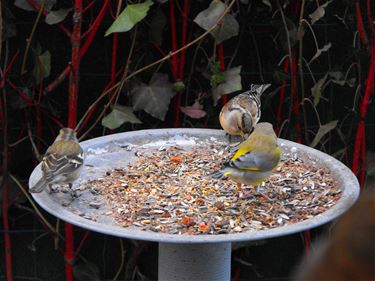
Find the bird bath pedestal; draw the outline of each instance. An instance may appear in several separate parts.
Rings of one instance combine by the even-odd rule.
[[[229,234],[204,234],[200,235],[174,234],[168,234],[159,232],[143,231],[136,227],[123,227],[116,225],[111,217],[105,215],[104,209],[111,206],[102,206],[98,209],[88,205],[93,195],[88,191],[84,191],[68,207],[64,206],[70,195],[66,193],[49,193],[45,191],[41,193],[32,194],[36,202],[46,211],[59,218],[74,225],[97,232],[114,236],[132,239],[159,242],[159,280],[230,280],[231,252],[231,243],[235,242],[260,240],[292,234],[316,227],[329,222],[341,215],[351,207],[357,199],[359,194],[359,187],[357,179],[345,165],[328,155],[309,147],[285,140],[279,139],[279,144],[283,152],[297,151],[298,155],[303,159],[312,159],[329,169],[342,191],[340,199],[328,210],[307,220],[270,229]],[[162,146],[180,145],[187,149],[204,143],[225,142],[226,138],[222,130],[202,129],[156,129],[114,134],[85,141],[81,144],[87,155],[81,177],[73,185],[77,186],[83,182],[101,177],[109,170],[120,167],[125,167],[127,163],[134,161],[137,157],[130,147],[147,150],[158,149]],[[30,187],[42,176],[39,164],[30,176],[29,185]],[[89,219],[95,217],[95,220]]]

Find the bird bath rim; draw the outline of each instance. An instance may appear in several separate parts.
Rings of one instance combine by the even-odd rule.
[[[274,228],[262,230],[246,231],[241,233],[219,234],[199,234],[195,235],[183,234],[171,234],[148,231],[127,227],[122,227],[114,224],[105,224],[84,218],[74,213],[54,200],[47,192],[37,193],[32,193],[34,200],[45,210],[49,213],[71,224],[87,229],[109,235],[138,240],[142,240],[166,243],[220,243],[261,240],[271,238],[292,234],[317,227],[333,220],[341,215],[349,209],[356,201],[359,195],[359,185],[356,177],[343,163],[328,155],[310,147],[282,139],[278,139],[279,144],[285,149],[290,149],[295,147],[297,151],[317,161],[330,170],[335,180],[337,180],[342,190],[341,196],[334,206],[322,213],[310,219],[295,223]],[[109,147],[120,144],[137,144],[141,143],[155,145],[155,142],[168,140],[169,141],[179,143],[179,137],[186,138],[203,138],[208,139],[212,138],[224,139],[224,131],[215,129],[177,129],[157,129],[134,131],[109,135],[88,140],[80,143],[85,151],[92,149],[100,151],[101,148],[105,153],[104,147]],[[41,173],[39,164],[32,173],[29,180],[29,187],[39,178]]]

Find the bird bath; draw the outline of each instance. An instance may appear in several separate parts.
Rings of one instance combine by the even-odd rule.
[[[279,139],[278,141],[283,153],[297,152],[302,159],[313,160],[329,170],[336,181],[341,191],[341,197],[330,209],[311,218],[295,223],[264,230],[245,231],[240,233],[191,235],[187,234],[172,234],[141,230],[135,226],[123,227],[116,224],[111,217],[106,215],[106,209],[111,206],[97,206],[90,204],[93,194],[86,190],[82,191],[79,198],[75,199],[68,207],[65,203],[69,200],[70,193],[51,193],[45,192],[32,194],[36,202],[49,213],[65,221],[77,226],[94,231],[114,236],[132,239],[159,242],[159,280],[230,280],[231,248],[231,243],[235,242],[260,240],[292,234],[323,225],[340,216],[354,204],[359,194],[359,187],[357,179],[345,165],[328,155],[309,147],[285,140]],[[205,143],[225,142],[226,138],[222,130],[204,129],[159,129],[155,130],[145,130],[115,134],[97,138],[82,142],[81,144],[87,155],[81,177],[74,183],[75,187],[89,180],[100,178],[109,170],[120,167],[125,167],[127,163],[133,163],[137,157],[131,147],[136,147],[140,150],[155,150],[164,147],[180,145],[187,149]],[[38,165],[31,174],[29,181],[30,187],[41,177],[41,165]]]

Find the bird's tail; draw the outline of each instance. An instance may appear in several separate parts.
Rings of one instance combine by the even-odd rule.
[[[34,185],[35,186],[29,188],[29,191],[32,193],[39,193],[43,191],[45,187],[46,183],[46,182],[43,177]]]
[[[256,94],[259,98],[265,90],[271,86],[271,84],[251,84],[250,91],[252,93],[256,93]]]
[[[224,172],[223,170],[219,170],[215,172],[214,172],[211,174],[210,175],[211,177],[216,179],[220,179],[224,177]]]

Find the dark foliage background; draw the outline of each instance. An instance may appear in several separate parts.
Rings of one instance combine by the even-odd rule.
[[[176,28],[176,48],[183,47],[183,23],[186,18],[186,44],[205,32],[194,20],[199,13],[208,8],[211,1],[191,1],[183,0],[155,1],[144,19],[128,32],[103,36],[113,22],[117,11],[122,12],[126,6],[144,1],[106,1],[84,0],[83,4],[81,48],[95,34],[86,54],[79,59],[78,86],[77,122],[81,119],[92,104],[97,101],[96,109],[78,129],[78,135],[87,139],[111,133],[153,128],[184,127],[219,128],[218,115],[226,95],[215,106],[212,98],[221,82],[226,84],[224,72],[239,65],[242,89],[246,91],[251,83],[272,83],[271,90],[263,96],[262,120],[272,122],[281,137],[311,145],[315,141],[315,147],[341,160],[356,172],[364,189],[374,175],[375,108],[373,104],[375,43],[373,14],[375,5],[369,1],[312,1],[308,0],[236,1],[229,12],[239,24],[238,34],[219,44],[210,34],[186,50],[183,72],[178,75],[173,69],[173,58],[147,69],[127,80],[121,88],[120,82],[136,71],[167,55],[173,48],[173,29]],[[55,238],[20,188],[26,188],[29,175],[62,125],[67,126],[69,117],[69,96],[72,92],[72,83],[68,76],[58,79],[64,68],[71,70],[73,49],[70,38],[62,30],[72,31],[74,24],[72,10],[56,24],[46,24],[44,14],[37,21],[39,8],[44,2],[46,15],[52,11],[76,8],[78,1],[56,0],[10,0],[1,2],[1,24],[2,36],[0,74],[1,175],[2,225],[0,243],[0,280],[9,280],[9,261],[6,257],[11,258],[13,280],[70,280],[65,276],[64,241]],[[74,228],[74,244],[82,246],[74,262],[74,275],[76,280],[113,280],[115,275],[119,280],[155,280],[157,276],[157,244],[118,239]],[[244,245],[233,252],[232,280],[288,280],[310,244],[304,233],[263,241],[254,245]],[[132,90],[142,82],[148,84],[154,73],[166,73],[169,81],[164,84],[165,89],[174,90],[175,97],[170,101],[161,97],[160,104],[168,104],[168,112],[158,112],[166,118],[155,118],[143,110],[132,111]],[[102,118],[109,115],[115,104],[129,106],[127,119],[114,129],[109,129],[101,125]],[[199,113],[206,115],[200,118],[195,114],[188,116],[180,111],[180,107],[191,106],[197,99],[200,105]],[[41,211],[43,215],[60,234],[64,234],[63,223],[57,224],[56,219]],[[327,232],[330,226],[310,231],[312,241]],[[327,50],[308,63],[325,45]],[[176,91],[176,81],[182,81],[182,91]],[[171,1],[174,5],[175,23],[171,18]],[[358,133],[361,121],[364,125],[365,133]],[[318,9],[324,10],[324,15],[313,15]],[[98,20],[101,9],[104,13],[103,21]],[[241,91],[227,92],[229,98]],[[176,61],[180,64],[182,57],[179,52]],[[296,64],[296,69],[290,69],[289,63]],[[136,118],[143,123],[139,125],[131,118]],[[97,100],[102,93],[107,93],[104,98]],[[185,1],[189,7],[184,15]],[[24,72],[21,65],[25,59]],[[118,48],[114,55],[113,46]],[[363,136],[364,142],[357,141]],[[229,6],[234,1],[226,1]]]

